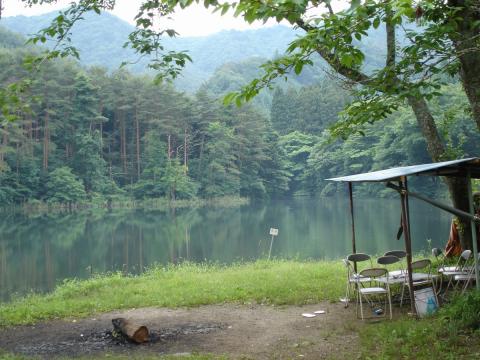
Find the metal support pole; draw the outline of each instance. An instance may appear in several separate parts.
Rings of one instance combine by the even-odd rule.
[[[268,259],[269,261],[271,257],[271,253],[274,240],[274,235],[272,235],[271,238],[271,239],[269,250]]]
[[[414,292],[412,274],[412,259],[411,238],[410,233],[409,210],[408,198],[407,189],[407,181],[406,177],[402,177],[400,185],[406,190],[400,192],[401,198],[402,224],[404,235],[405,247],[407,262],[407,274],[410,297],[411,309],[412,314],[416,316],[417,315],[415,305]]]
[[[353,196],[353,192],[352,183],[348,182],[349,197],[350,205],[351,222],[352,230],[352,249],[354,255],[356,252],[356,245],[355,228],[354,217]],[[356,273],[357,271],[357,264],[358,263],[354,262],[354,269]]]
[[[470,220],[472,235],[472,242],[474,257],[475,266],[475,270],[476,286],[477,290],[480,290],[479,271],[478,253],[477,238],[476,223],[472,220]],[[473,195],[472,191],[471,176],[470,170],[467,170],[467,189],[469,201],[469,210],[472,215],[475,215],[474,206]]]
[[[408,196],[412,196],[423,201],[450,213],[459,217],[462,217],[466,219],[471,220],[475,222],[480,223],[480,218],[471,214],[471,213],[463,211],[442,203],[435,200],[430,199],[424,196],[417,193],[411,191],[407,191]],[[389,182],[386,186],[399,192],[405,189],[400,186],[395,185]]]

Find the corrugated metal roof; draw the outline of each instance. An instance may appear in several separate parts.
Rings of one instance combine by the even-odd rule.
[[[472,178],[480,178],[480,158],[473,157],[475,158],[469,158],[457,160],[418,165],[399,167],[383,170],[346,176],[326,179],[327,180],[343,182],[378,182],[394,180],[399,180],[402,176],[419,175],[442,176],[466,176],[468,168],[470,171]]]

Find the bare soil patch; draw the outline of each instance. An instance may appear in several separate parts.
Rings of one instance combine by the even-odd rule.
[[[303,358],[308,359],[341,358],[351,358],[358,346],[357,328],[362,324],[355,318],[354,306],[347,309],[340,303],[333,304],[325,302],[316,305],[279,307],[259,305],[239,305],[231,304],[213,305],[187,309],[145,308],[111,312],[80,320],[57,320],[40,323],[33,326],[20,326],[0,330],[0,348],[10,352],[49,359],[57,357],[74,357],[99,354],[106,352],[140,356],[147,354],[211,353],[227,356],[234,359],[284,359]],[[147,326],[151,334],[151,341],[140,345],[134,344],[112,335],[112,326],[111,319],[121,317],[132,319]],[[324,309],[326,314],[320,314],[313,318],[302,317],[302,313],[315,311]]]

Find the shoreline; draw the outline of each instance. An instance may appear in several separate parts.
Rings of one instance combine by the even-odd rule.
[[[157,198],[142,200],[135,200],[131,199],[116,201],[93,201],[85,203],[66,204],[62,203],[48,203],[41,201],[34,201],[21,204],[16,204],[0,207],[0,212],[20,211],[26,213],[56,213],[80,211],[93,209],[110,210],[124,210],[147,209],[166,211],[172,209],[197,208],[210,206],[217,207],[238,207],[243,205],[247,205],[251,202],[251,198],[236,196],[221,197],[208,199],[197,198],[186,200],[177,200],[171,201],[165,198]]]

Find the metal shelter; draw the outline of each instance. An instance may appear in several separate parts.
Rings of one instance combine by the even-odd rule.
[[[391,188],[399,192],[401,199],[401,209],[402,225],[405,243],[405,250],[407,254],[407,269],[410,294],[413,294],[413,290],[412,271],[411,267],[412,259],[410,225],[409,214],[409,196],[412,196],[440,208],[453,214],[470,220],[471,224],[475,265],[476,286],[480,291],[479,271],[478,267],[479,263],[477,244],[477,235],[475,227],[475,223],[480,223],[480,218],[474,214],[473,198],[471,182],[472,178],[480,179],[480,158],[475,157],[457,160],[425,164],[392,168],[384,170],[326,179],[331,181],[344,182],[348,183],[350,203],[350,209],[352,221],[352,245],[353,253],[356,253],[356,247],[352,187],[352,183],[357,182],[385,182],[387,187]],[[408,190],[407,176],[434,176],[463,177],[467,179],[467,187],[469,202],[469,211],[468,213],[441,203],[437,201]],[[412,313],[417,313],[413,301],[411,301]],[[398,185],[394,183],[398,181]]]

